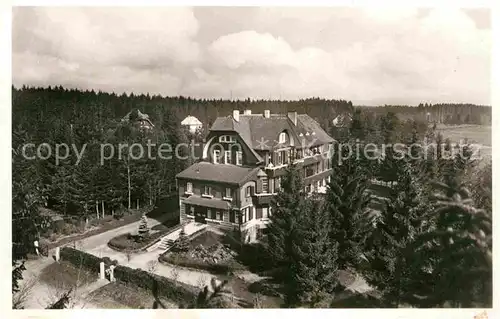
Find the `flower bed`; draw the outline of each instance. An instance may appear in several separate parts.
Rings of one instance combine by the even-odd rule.
[[[136,235],[129,233],[119,235],[113,238],[108,242],[108,246],[114,250],[122,252],[137,252],[143,250],[156,243],[164,236],[168,233],[164,231],[157,231],[159,232],[152,233],[148,236],[142,239],[138,239]]]
[[[191,235],[190,247],[187,252],[179,252],[174,249],[159,256],[159,262],[177,265],[183,267],[205,270],[217,274],[228,274],[245,268],[235,260],[236,253],[226,245],[221,244],[221,236],[209,231],[206,231],[200,234]]]
[[[207,262],[195,259],[183,253],[178,253],[168,252],[159,256],[158,260],[162,263],[172,264],[177,265],[183,267],[192,268],[201,270],[205,270],[212,273],[219,274],[229,274],[236,271],[245,269],[245,268],[233,260],[227,262],[217,263]]]

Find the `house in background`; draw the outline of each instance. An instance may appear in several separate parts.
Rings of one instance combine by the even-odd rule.
[[[149,115],[141,112],[141,111],[137,109],[133,109],[122,118],[122,123],[129,123],[135,125],[142,129],[146,129],[148,130],[154,128],[154,126],[150,119],[149,120]]]
[[[269,222],[269,217],[272,213],[270,205],[273,197],[280,189],[280,181],[288,166],[293,163],[303,176],[307,193],[324,192],[331,173],[331,146],[334,140],[321,128],[319,124],[306,114],[291,112],[287,114],[272,114],[267,110],[262,114],[253,114],[248,109],[242,114],[236,109],[231,116],[216,118],[206,138],[202,161],[194,164],[177,175],[177,184],[179,192],[180,216],[181,223],[194,221],[211,225],[227,231],[234,232],[245,242],[255,242],[264,232]]]
[[[184,126],[188,127],[189,132],[193,134],[197,131],[201,130],[202,126],[202,122],[197,119],[196,117],[189,115],[181,122],[181,125]]]

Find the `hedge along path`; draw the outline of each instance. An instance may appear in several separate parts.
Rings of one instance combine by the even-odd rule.
[[[129,267],[119,265],[114,268],[114,276],[117,281],[133,284],[150,292],[156,297],[161,296],[165,297],[177,303],[182,306],[187,306],[195,301],[201,289],[181,282],[177,282],[165,277],[156,275],[140,269],[133,269]],[[84,267],[94,272],[99,272],[101,261],[108,265],[115,264],[114,261],[110,263],[109,258],[102,258],[68,247],[63,247],[60,252],[61,259],[69,262],[77,267]]]

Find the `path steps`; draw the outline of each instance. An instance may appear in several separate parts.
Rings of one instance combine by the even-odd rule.
[[[166,251],[173,247],[173,246],[175,243],[175,241],[171,239],[165,238],[164,238],[158,246],[157,249],[158,250]]]

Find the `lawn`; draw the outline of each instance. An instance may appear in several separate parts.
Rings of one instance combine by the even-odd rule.
[[[108,309],[154,309],[156,303],[158,309],[165,308],[178,308],[177,304],[169,300],[162,298],[155,303],[155,299],[154,296],[143,289],[134,285],[128,285],[118,282],[114,282],[100,288],[92,292],[89,296],[94,304],[100,307]]]
[[[54,288],[61,290],[69,290],[70,288],[81,287],[96,281],[98,278],[98,274],[90,272],[82,268],[78,268],[67,262],[62,261],[60,262],[55,262],[44,268],[39,276],[39,280]]]
[[[492,146],[492,130],[491,126],[473,125],[440,125],[437,127],[437,131],[442,133],[442,134],[445,139],[448,138],[453,142],[457,143],[463,140],[467,139],[471,143],[475,143],[482,144],[488,146]]]

